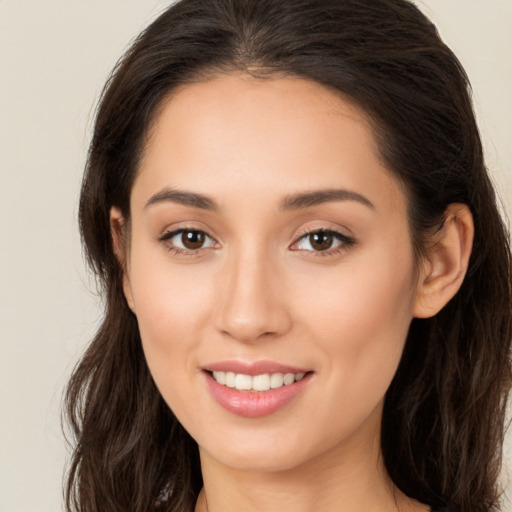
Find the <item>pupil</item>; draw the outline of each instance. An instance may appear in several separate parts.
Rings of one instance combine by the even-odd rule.
[[[311,235],[310,241],[313,248],[319,251],[323,251],[328,249],[332,246],[333,238],[332,234],[327,233],[323,232],[319,232]]]
[[[182,242],[184,246],[188,249],[197,249],[201,248],[204,243],[205,234],[198,231],[184,231],[182,235]]]

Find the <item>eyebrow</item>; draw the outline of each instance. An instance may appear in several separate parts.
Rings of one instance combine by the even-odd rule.
[[[306,208],[333,201],[356,201],[374,210],[376,208],[371,201],[361,194],[345,189],[326,189],[296,194],[288,196],[282,201],[280,209],[286,211]]]
[[[214,200],[204,195],[196,193],[167,188],[166,187],[152,196],[147,202],[144,208],[157,204],[165,202],[172,202],[191,207],[212,211],[218,211],[218,206]]]
[[[280,211],[287,211],[306,208],[334,201],[355,201],[375,210],[373,203],[363,195],[346,189],[324,189],[322,190],[312,191],[294,194],[285,197],[280,205]],[[186,206],[193,207],[210,211],[216,211],[219,209],[217,204],[214,200],[207,196],[197,193],[168,188],[164,188],[152,196],[147,202],[144,208],[157,204],[167,202],[174,202]]]

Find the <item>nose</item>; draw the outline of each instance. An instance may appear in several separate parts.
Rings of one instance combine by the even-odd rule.
[[[225,268],[222,275],[216,320],[218,329],[224,334],[244,343],[250,343],[266,337],[278,337],[288,332],[291,327],[291,315],[286,303],[286,296],[283,289],[284,285],[277,269],[264,255],[253,253],[238,257],[234,257],[225,263]]]

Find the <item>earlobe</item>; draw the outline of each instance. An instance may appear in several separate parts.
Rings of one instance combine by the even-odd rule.
[[[110,225],[113,251],[121,267],[123,274],[123,291],[129,307],[135,314],[135,310],[127,266],[126,241],[126,227],[124,218],[118,207],[112,207],[110,211]]]
[[[418,318],[429,318],[438,313],[451,299],[458,292],[466,274],[473,242],[474,228],[472,215],[467,205],[455,203],[448,206],[445,212],[445,219],[441,229],[434,234],[429,242],[419,275],[413,314]]]

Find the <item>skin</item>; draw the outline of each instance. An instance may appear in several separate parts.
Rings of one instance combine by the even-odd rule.
[[[387,476],[380,453],[380,427],[384,395],[396,371],[412,317],[434,315],[456,292],[464,276],[472,240],[472,218],[464,205],[452,205],[436,244],[421,263],[414,260],[407,214],[407,197],[402,187],[380,160],[370,124],[362,111],[339,95],[315,83],[296,78],[260,80],[234,73],[175,90],[164,104],[152,128],[131,195],[130,236],[123,238],[125,220],[116,208],[111,209],[111,222],[116,251],[125,269],[124,293],[138,320],[144,350],[151,373],[166,402],[199,445],[204,485],[195,510],[212,512],[249,511],[423,511],[429,508],[402,495]],[[243,361],[272,360],[315,372],[302,392],[278,412],[255,419],[237,416],[219,406],[205,386],[204,365],[230,359]],[[282,209],[283,200],[294,194],[340,188],[354,195],[302,208]],[[170,189],[202,194],[217,205],[215,211],[181,203],[164,196]],[[200,230],[208,235],[200,249],[179,249],[182,234],[161,239],[177,229]],[[307,233],[324,229],[342,234],[327,251],[315,250]]]

